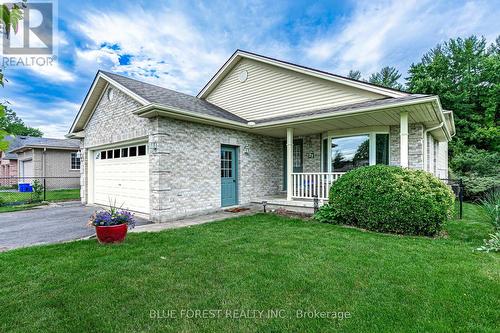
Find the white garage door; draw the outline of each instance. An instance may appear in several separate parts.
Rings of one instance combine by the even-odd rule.
[[[128,210],[149,214],[149,159],[146,145],[137,145],[97,151],[94,166],[94,203],[102,205],[109,205],[110,203]]]

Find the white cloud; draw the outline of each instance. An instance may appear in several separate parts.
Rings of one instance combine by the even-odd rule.
[[[39,66],[29,66],[25,67],[30,70],[35,74],[51,82],[70,82],[75,81],[76,77],[73,73],[65,69],[56,61],[51,64],[47,64]]]
[[[451,4],[445,1],[421,0],[423,1],[410,0],[404,1],[358,2],[352,16],[343,19],[343,25],[339,28],[330,28],[319,35],[311,41],[304,43],[303,52],[309,60],[317,65],[327,66],[339,74],[345,74],[351,69],[359,69],[366,76],[386,65],[397,66],[404,74],[412,62],[418,61],[423,54],[438,43],[445,41],[450,38],[465,37],[472,34],[484,35],[492,40],[498,32],[496,20],[500,15],[498,7],[489,2],[479,1]]]
[[[74,117],[80,108],[79,104],[70,102],[63,100],[57,100],[46,103],[21,97],[10,100],[12,108],[16,113],[28,126],[40,129],[44,133],[44,137],[55,138],[63,138],[68,132]]]
[[[214,69],[222,64],[227,56],[226,50],[222,49],[212,48],[209,41],[210,35],[194,26],[186,16],[181,13],[166,9],[159,9],[154,12],[146,12],[140,8],[134,8],[134,10],[117,13],[89,13],[78,27],[92,43],[85,48],[77,50],[77,67],[94,69],[107,67],[120,72],[178,90],[192,92],[194,88],[213,74]],[[127,56],[130,62],[120,65],[120,56]],[[132,17],[141,17],[141,20],[130,21]]]

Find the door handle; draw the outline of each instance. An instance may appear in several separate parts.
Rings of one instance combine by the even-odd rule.
[[[235,178],[234,180],[233,178],[233,182],[236,182]]]

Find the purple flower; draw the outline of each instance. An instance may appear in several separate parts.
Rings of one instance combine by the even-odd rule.
[[[135,225],[135,220],[132,213],[124,210],[114,211],[103,210],[95,213],[91,216],[88,224],[96,226],[111,226],[116,225],[127,224],[132,229]]]

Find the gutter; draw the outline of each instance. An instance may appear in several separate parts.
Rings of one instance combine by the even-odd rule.
[[[434,130],[442,128],[444,124],[444,122],[441,122],[439,125],[431,128],[425,129],[423,132],[423,167],[424,171],[428,171],[427,164],[427,133]]]
[[[334,114],[328,113],[313,115],[299,117],[272,121],[256,124],[252,121],[245,123],[208,115],[204,115],[174,107],[165,106],[153,103],[140,108],[133,112],[135,115],[147,118],[162,115],[166,115],[175,118],[180,118],[192,120],[203,120],[209,123],[228,126],[228,127],[247,130],[254,129],[260,129],[276,127],[320,120],[326,118],[331,118],[349,115],[359,113],[375,111],[416,104],[424,102],[437,102],[439,107],[439,101],[436,96],[420,98],[387,105],[380,105],[335,112]],[[442,119],[445,116],[439,112]],[[444,134],[448,137],[448,133]]]

